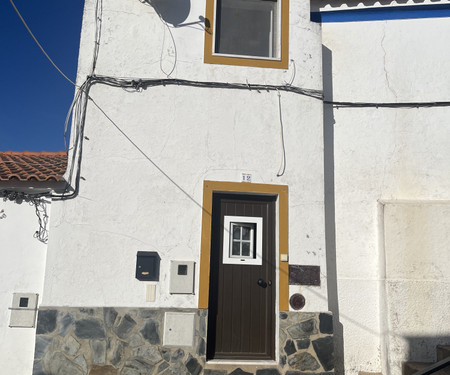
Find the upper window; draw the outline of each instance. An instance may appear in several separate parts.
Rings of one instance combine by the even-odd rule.
[[[288,0],[207,0],[205,44],[205,62],[222,64],[282,68],[288,68]]]

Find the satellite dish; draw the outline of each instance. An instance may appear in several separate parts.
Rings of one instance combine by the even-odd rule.
[[[163,20],[169,24],[176,26],[184,22],[188,18],[190,11],[191,5],[189,0],[150,0],[150,5],[154,7],[155,11],[160,15]]]

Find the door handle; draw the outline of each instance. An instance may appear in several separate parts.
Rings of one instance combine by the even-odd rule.
[[[263,288],[266,288],[268,284],[262,279],[260,278],[257,282],[258,285]]]

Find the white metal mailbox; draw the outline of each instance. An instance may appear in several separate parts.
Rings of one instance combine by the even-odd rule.
[[[191,261],[171,261],[170,274],[170,281],[169,294],[194,294],[194,270],[195,262]]]

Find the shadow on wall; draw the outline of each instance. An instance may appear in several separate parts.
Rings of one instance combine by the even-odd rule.
[[[190,12],[191,5],[189,0],[147,0],[146,2],[152,6],[159,15],[166,23],[171,24],[176,27],[183,23],[188,17]]]
[[[324,144],[324,185],[325,195],[324,199],[325,205],[325,231],[327,271],[328,308],[333,314],[334,336],[335,370],[337,374],[341,375],[345,373],[344,364],[344,348],[343,327],[340,322],[338,297],[336,255],[335,226],[335,202],[334,179],[334,119],[333,106],[325,103],[324,108],[323,130]],[[323,85],[324,98],[331,101],[333,92],[332,81],[332,51],[322,45]]]

